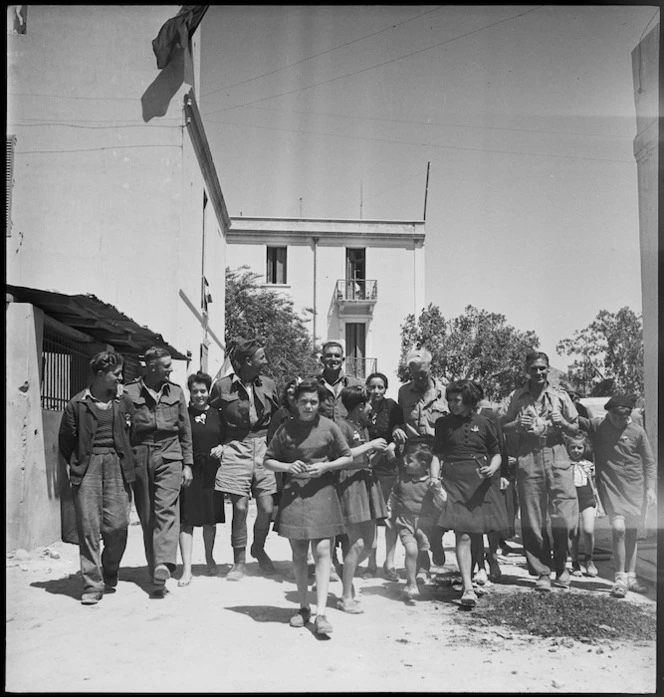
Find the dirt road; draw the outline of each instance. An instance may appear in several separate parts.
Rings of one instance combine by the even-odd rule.
[[[618,641],[595,644],[539,638],[477,623],[457,605],[459,594],[450,587],[424,586],[421,599],[407,606],[398,596],[402,585],[382,579],[356,580],[364,615],[349,616],[333,608],[342,584],[331,583],[328,616],[335,629],[328,639],[320,639],[308,629],[291,629],[287,622],[298,606],[290,571],[290,548],[287,541],[271,532],[266,546],[280,573],[278,578],[264,578],[253,560],[242,583],[229,583],[223,577],[230,567],[229,523],[219,526],[215,550],[221,577],[206,577],[200,529],[194,537],[194,580],[188,588],[178,588],[176,578],[166,582],[170,591],[164,599],[149,599],[140,527],[132,524],[117,591],[92,608],[80,605],[81,582],[78,573],[78,549],[62,542],[29,554],[7,555],[6,690],[16,692],[235,692],[418,691],[627,693],[652,692],[655,688],[655,643]],[[503,566],[505,583],[490,587],[490,594],[516,589],[532,594],[532,580],[527,574],[521,554],[508,555]],[[610,581],[600,579],[574,579],[572,592],[609,593]],[[454,570],[453,535],[447,532],[444,542],[449,555],[445,570]],[[630,593],[624,602],[641,603],[654,612],[654,600]],[[398,547],[397,564],[403,576],[403,551]],[[383,557],[382,530],[378,558]]]

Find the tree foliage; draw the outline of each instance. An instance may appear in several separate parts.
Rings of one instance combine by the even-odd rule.
[[[295,376],[310,376],[315,374],[319,366],[313,348],[312,340],[304,319],[295,311],[293,301],[276,291],[263,287],[259,281],[261,275],[250,270],[248,266],[242,266],[237,269],[226,268],[226,292],[225,311],[226,315],[225,338],[227,344],[239,338],[256,340],[265,350],[268,363],[265,373],[274,379],[280,388],[287,380]]]
[[[429,304],[416,319],[414,314],[408,315],[401,327],[401,352],[398,374],[403,381],[408,379],[405,356],[414,347],[425,346],[432,354],[432,374],[443,381],[466,378],[477,380],[481,383],[488,399],[499,400],[524,381],[523,361],[526,353],[539,347],[539,339],[533,331],[522,332],[507,324],[505,316],[476,308],[470,305],[457,317],[446,319],[435,305]]]
[[[602,309],[588,327],[575,331],[571,338],[561,340],[556,347],[558,354],[577,357],[568,367],[567,380],[571,388],[582,395],[591,396],[607,396],[614,393],[631,393],[639,397],[644,394],[643,373],[643,330],[641,317],[626,306],[614,313]]]

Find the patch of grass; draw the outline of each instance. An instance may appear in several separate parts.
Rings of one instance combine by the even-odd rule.
[[[544,637],[568,637],[576,640],[613,639],[621,638],[630,639],[654,640],[656,631],[656,620],[654,614],[646,611],[640,606],[623,600],[583,593],[526,593],[518,592],[501,594],[488,594],[480,606],[468,617],[469,623],[475,618],[482,618],[487,624],[507,626],[517,630]]]

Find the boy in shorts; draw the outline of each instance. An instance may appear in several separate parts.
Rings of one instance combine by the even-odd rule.
[[[430,568],[429,552],[430,548],[429,537],[446,498],[446,494],[439,479],[431,477],[430,470],[433,456],[430,448],[414,446],[405,453],[398,479],[390,495],[388,504],[389,516],[386,525],[395,528],[405,549],[406,585],[402,593],[406,600],[412,600],[419,595],[418,581],[423,583]]]

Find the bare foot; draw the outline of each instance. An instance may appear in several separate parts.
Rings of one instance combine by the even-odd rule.
[[[179,587],[184,587],[190,585],[190,584],[192,580],[192,575],[189,571],[189,573],[183,573],[180,579],[178,580],[177,585]]]

